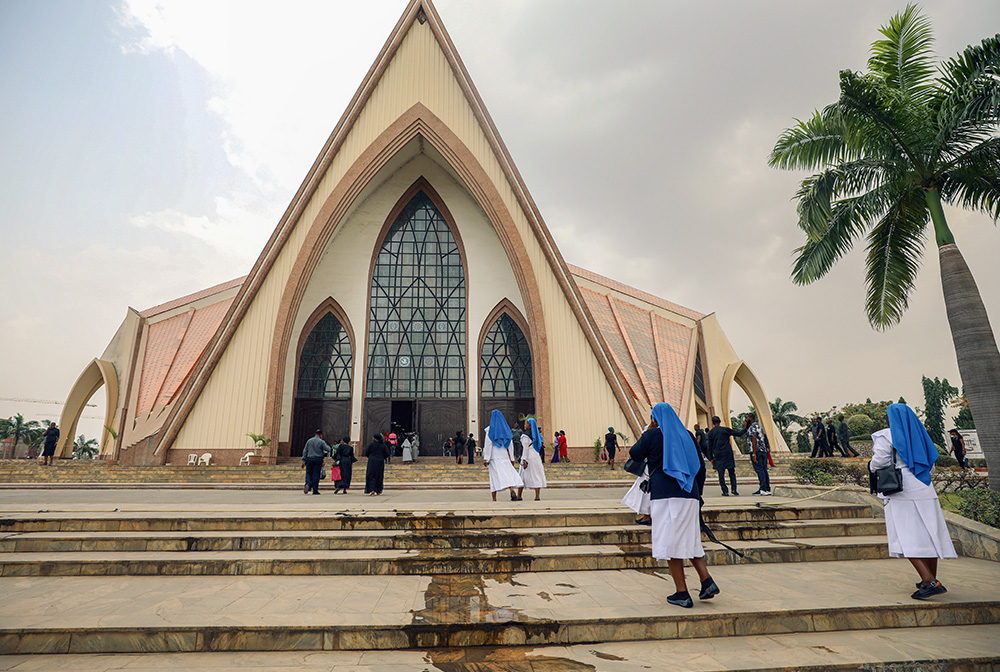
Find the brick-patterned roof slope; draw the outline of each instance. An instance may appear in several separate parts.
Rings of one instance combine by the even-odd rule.
[[[235,297],[230,296],[197,309],[192,307],[180,314],[149,324],[141,366],[138,397],[135,410],[135,418],[143,418],[169,404],[180,389],[221,324]],[[238,286],[243,282],[240,278],[158,306],[140,314],[147,318],[207,298]]]
[[[582,286],[580,290],[587,303],[598,329],[604,337],[611,351],[611,355],[617,367],[621,371],[629,385],[634,397],[644,402],[649,403],[628,347],[622,335],[609,301],[609,297]]]
[[[679,305],[612,279],[571,264],[567,264],[572,274],[586,280],[645,302],[663,309],[694,320],[700,320],[706,315]]]
[[[689,323],[672,319],[650,309],[650,305],[696,321],[704,315],[578,267],[569,266],[575,276],[608,289],[606,294],[589,287],[579,287],[597,326],[611,351],[612,359],[632,388],[637,399],[650,405],[665,401],[679,410],[688,376],[688,370],[694,333]]]
[[[244,276],[199,291],[167,302],[139,312],[140,316],[147,319],[170,310],[181,307],[187,304],[197,301],[242,285],[248,276]]]

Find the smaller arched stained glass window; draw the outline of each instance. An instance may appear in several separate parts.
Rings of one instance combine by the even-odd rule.
[[[507,313],[503,313],[492,326],[486,336],[482,347],[481,364],[481,375],[482,397],[521,398],[533,396],[531,352],[527,340],[519,326]]]
[[[299,362],[298,397],[317,398],[350,398],[351,386],[352,351],[348,334],[334,314],[328,312],[316,325],[310,333],[302,349]]]

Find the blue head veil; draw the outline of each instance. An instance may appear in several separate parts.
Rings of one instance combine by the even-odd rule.
[[[674,478],[685,492],[691,492],[694,484],[695,477],[701,467],[701,461],[690,435],[679,419],[672,407],[668,404],[662,402],[655,405],[652,410],[652,416],[658,424],[663,436],[663,471],[668,475]]]
[[[488,437],[493,444],[508,450],[512,440],[512,433],[501,411],[494,409],[491,414]]]
[[[533,446],[536,452],[541,453],[542,447],[544,442],[542,434],[538,427],[535,418],[529,418],[528,420],[531,438]]]
[[[924,426],[912,409],[903,404],[891,404],[887,411],[893,444],[900,457],[917,479],[929,486],[931,482],[930,471],[939,455],[937,450]]]

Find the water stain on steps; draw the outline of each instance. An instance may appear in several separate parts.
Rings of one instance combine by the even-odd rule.
[[[433,575],[424,596],[425,608],[413,612],[412,628],[408,629],[410,648],[428,648],[428,638],[450,648],[429,648],[424,659],[440,672],[469,672],[487,669],[499,672],[535,672],[541,670],[573,672],[596,672],[595,666],[560,657],[530,655],[531,647],[507,647],[481,646],[490,642],[491,633],[497,634],[515,624],[529,637],[554,636],[560,628],[559,623],[548,619],[527,619],[515,608],[491,605],[486,590],[486,581],[524,587],[511,574],[491,575],[460,574],[462,575]],[[462,624],[477,624],[476,631],[461,632]]]

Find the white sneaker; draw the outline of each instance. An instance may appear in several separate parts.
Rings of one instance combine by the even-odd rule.
[[[759,494],[762,496],[772,496],[773,493],[770,491],[763,491]]]

